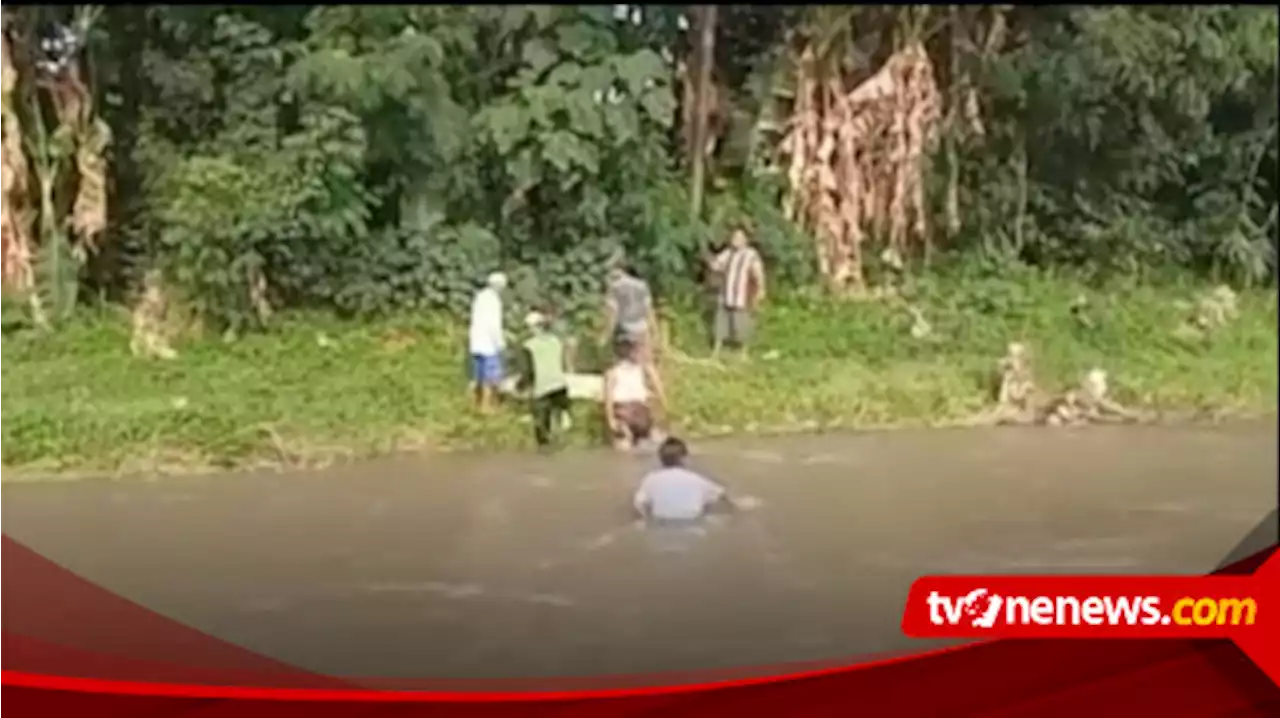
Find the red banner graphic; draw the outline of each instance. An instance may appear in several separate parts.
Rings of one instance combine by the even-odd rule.
[[[1274,680],[1280,681],[1280,560],[1273,558],[1250,576],[935,576],[918,578],[909,592],[902,626],[905,634],[922,638],[1171,638],[1230,639],[1242,648]]]
[[[15,715],[173,716],[396,716],[429,715],[734,716],[750,713],[789,715],[979,715],[1026,716],[1151,713],[1163,716],[1280,715],[1280,686],[1275,681],[1276,582],[1280,561],[1271,549],[1228,567],[1213,578],[924,578],[912,589],[904,628],[916,635],[1010,636],[916,655],[841,666],[778,666],[750,677],[657,678],[568,688],[490,681],[464,687],[430,679],[387,681],[318,675],[261,656],[201,633],[92,585],[4,536],[5,578],[2,695]],[[1035,631],[1067,629],[1052,636],[1099,636],[1100,640],[1020,639],[1029,622]]]

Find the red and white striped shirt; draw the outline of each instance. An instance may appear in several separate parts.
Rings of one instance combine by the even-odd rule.
[[[721,298],[722,305],[729,309],[744,309],[749,307],[759,289],[753,282],[754,274],[761,259],[757,251],[750,246],[739,249],[727,249],[717,259],[717,264],[723,271]]]

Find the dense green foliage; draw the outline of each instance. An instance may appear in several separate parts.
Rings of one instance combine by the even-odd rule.
[[[36,304],[6,303],[6,323],[40,303],[60,332],[5,332],[3,463],[68,468],[307,460],[417,446],[505,446],[529,441],[514,415],[482,420],[467,410],[457,314],[486,273],[501,267],[513,278],[513,314],[533,303],[556,302],[589,334],[582,313],[598,304],[606,263],[621,251],[656,286],[676,346],[694,360],[668,362],[675,428],[686,433],[963,422],[987,402],[984,374],[1007,340],[1021,338],[1033,346],[1046,389],[1061,389],[1094,363],[1112,372],[1118,397],[1154,409],[1274,410],[1277,388],[1275,280],[1278,206],[1277,15],[1273,8],[1241,6],[723,6],[715,46],[715,143],[702,213],[690,212],[687,67],[697,45],[689,6],[110,6],[6,7],[31,175],[56,167],[78,171],[50,93],[31,81],[41,36],[73,17],[91,27],[81,59],[96,115],[112,130],[106,159],[111,217],[91,247],[61,224],[71,193],[60,183],[34,198]],[[901,301],[855,303],[825,298],[815,239],[786,217],[778,143],[793,116],[799,48],[818,47],[825,68],[855,86],[912,38],[924,43],[938,81],[942,120],[928,156],[925,189],[935,252],[911,258],[907,300],[934,325],[931,337],[913,340]],[[772,277],[759,340],[771,358],[716,365],[696,357],[703,335],[694,306],[706,251],[749,220]],[[232,333],[181,343],[176,363],[132,360],[119,301],[132,299],[144,274],[161,277],[180,318]],[[1240,317],[1202,341],[1175,336],[1207,280],[1241,288]],[[863,254],[874,258],[884,237],[870,237]],[[1088,297],[1090,323],[1071,311]],[[582,440],[599,422],[580,422]]]
[[[302,6],[108,6],[95,23],[87,55],[100,110],[116,136],[111,151],[113,225],[84,275],[100,292],[128,289],[142,266],[159,266],[204,318],[237,326],[252,322],[247,286],[257,271],[268,279],[273,305],[366,314],[461,306],[478,278],[499,264],[513,273],[520,302],[550,299],[576,307],[599,292],[602,262],[622,247],[669,297],[694,288],[700,254],[736,217],[749,216],[782,283],[804,286],[815,276],[812,243],[780,215],[778,177],[767,172],[774,95],[785,91],[790,35],[821,32],[851,63],[875,61],[907,25],[929,34],[935,67],[962,64],[976,80],[985,133],[963,136],[950,127],[964,219],[961,233],[942,242],[942,250],[978,253],[996,262],[1078,267],[1103,276],[1187,269],[1247,284],[1272,277],[1277,233],[1277,24],[1275,11],[1261,7],[1026,7],[1008,12],[1006,37],[994,49],[955,45],[959,25],[980,26],[985,10],[869,6],[844,10],[731,6],[720,23],[716,73],[727,89],[729,126],[716,158],[713,196],[705,217],[690,219],[679,131],[677,58],[687,56],[693,39],[678,20],[691,7],[563,6]],[[37,36],[73,9],[26,7],[7,13],[11,32]],[[947,162],[935,162],[940,187]]]
[[[994,138],[977,149],[975,195],[968,201],[984,215],[977,225],[982,240],[1041,263],[1089,265],[1095,271],[1138,274],[1173,265],[1209,272],[1219,280],[1252,283],[1271,278],[1275,266],[1277,187],[1277,15],[1271,8],[1223,6],[1044,8],[1045,18],[1028,28],[1029,42],[995,62],[988,80],[995,106]],[[1026,153],[1028,190],[1023,211],[1018,211],[1016,164],[1004,159]]]
[[[477,278],[501,264],[510,268],[522,299],[569,299],[598,294],[602,263],[618,249],[646,247],[648,187],[667,179],[666,132],[675,113],[670,74],[660,55],[641,38],[620,33],[609,12],[575,7],[316,7],[309,9],[147,9],[145,17],[158,45],[201,33],[206,36],[165,53],[140,47],[143,78],[154,81],[132,110],[145,131],[134,159],[145,181],[134,205],[141,234],[151,240],[149,256],[162,264],[205,313],[230,322],[247,320],[247,266],[262,266],[278,303],[364,313],[465,306]]]

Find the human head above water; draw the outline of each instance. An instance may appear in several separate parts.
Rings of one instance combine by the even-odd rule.
[[[686,444],[680,439],[673,437],[669,437],[660,444],[658,451],[659,460],[663,467],[670,468],[678,467],[682,466],[688,455],[688,449]]]

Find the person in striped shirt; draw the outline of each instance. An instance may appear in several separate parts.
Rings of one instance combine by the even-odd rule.
[[[729,247],[718,254],[712,261],[712,270],[719,275],[719,291],[714,323],[714,335],[713,356],[718,354],[726,342],[737,345],[745,355],[754,324],[756,310],[765,298],[765,275],[762,258],[752,245],[745,229],[739,226],[731,235]]]

